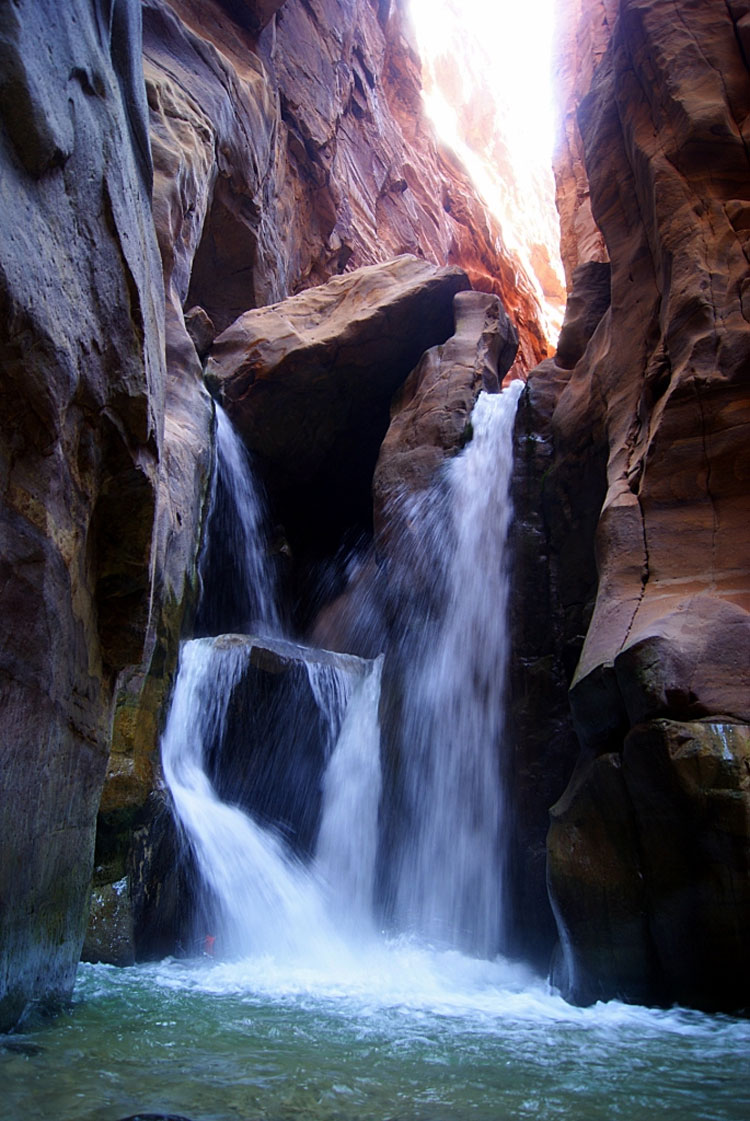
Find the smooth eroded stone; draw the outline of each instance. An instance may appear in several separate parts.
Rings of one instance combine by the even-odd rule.
[[[163,299],[150,204],[151,172],[141,62],[140,5],[133,0],[72,0],[65,4],[20,0],[0,11],[0,476],[0,721],[3,759],[0,780],[0,1032],[13,1025],[29,1003],[65,1000],[72,988],[83,939],[93,857],[95,819],[107,761],[114,682],[125,666],[142,658],[148,639],[157,479],[163,425],[164,363],[161,341]]]
[[[568,1000],[583,1004],[615,998],[645,1001],[653,999],[653,979],[643,877],[639,856],[634,816],[618,755],[611,753],[579,765],[563,797],[551,808],[551,821],[547,842],[547,870],[550,899],[558,924],[560,947],[553,966],[552,979]]]
[[[588,981],[569,981],[570,993],[605,992],[635,1000],[677,1000],[707,1008],[736,1009],[747,997],[747,971],[739,963],[736,947],[750,937],[750,919],[741,882],[745,841],[729,840],[712,817],[726,803],[742,819],[746,812],[740,778],[744,764],[727,761],[716,790],[707,776],[723,749],[712,732],[664,730],[747,724],[750,719],[750,322],[747,280],[750,90],[743,38],[745,4],[682,6],[680,23],[660,0],[595,0],[584,10],[570,4],[563,41],[571,51],[563,66],[569,95],[561,186],[564,253],[569,270],[588,257],[590,275],[605,277],[604,256],[611,260],[610,304],[590,331],[607,299],[595,290],[572,304],[553,370],[557,384],[550,431],[554,453],[545,470],[542,540],[550,558],[548,587],[558,625],[550,627],[548,654],[565,668],[574,723],[583,751],[569,788],[587,801],[570,874],[557,837],[569,818],[556,815],[550,835],[550,878],[565,958],[584,967]],[[611,963],[620,936],[607,919],[609,899],[590,894],[583,870],[608,851],[643,875],[650,950],[630,972]],[[618,812],[607,812],[609,793],[596,791],[597,758],[622,761]],[[687,775],[699,759],[708,785],[686,792]],[[596,561],[595,600],[579,577]],[[635,826],[629,833],[621,826],[627,804]],[[632,898],[625,909],[634,922],[640,905]]]
[[[470,439],[470,420],[473,406],[480,391],[497,392],[516,355],[517,335],[498,298],[485,292],[458,292],[454,299],[455,332],[446,342],[426,351],[393,400],[389,427],[381,446],[373,481],[373,494],[376,528],[382,538],[397,499],[428,489],[444,459],[454,454]]]
[[[453,296],[469,286],[462,270],[438,267],[409,255],[383,264],[365,267],[274,305],[245,313],[214,341],[207,366],[207,380],[260,465],[273,501],[294,545],[303,528],[320,536],[368,516],[372,475],[379,447],[388,425],[391,398],[426,349],[446,340],[453,330]]]

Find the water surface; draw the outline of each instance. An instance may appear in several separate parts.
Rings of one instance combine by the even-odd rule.
[[[277,962],[269,956],[232,963],[170,961],[127,969],[82,965],[72,1007],[50,1026],[5,1040],[32,1046],[0,1053],[2,1117],[10,1121],[114,1121],[137,1112],[171,1111],[198,1121],[501,1121],[525,1119],[746,1121],[750,1114],[750,1022],[680,1010],[656,1011],[614,1003],[574,1009],[518,967],[416,948],[403,941],[330,960]]]

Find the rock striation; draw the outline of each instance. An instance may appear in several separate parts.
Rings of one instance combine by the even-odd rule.
[[[591,209],[611,262],[611,306],[600,315],[605,295],[584,324],[578,307],[554,359],[531,376],[527,408],[543,400],[551,451],[542,487],[543,533],[554,556],[547,585],[563,628],[534,654],[563,669],[581,755],[567,789],[553,807],[548,844],[549,890],[561,937],[561,959],[555,975],[566,994],[580,1002],[612,996],[729,1009],[748,1006],[750,984],[743,951],[749,931],[750,813],[745,759],[750,690],[750,579],[748,529],[749,322],[743,296],[748,274],[744,215],[750,198],[747,140],[750,105],[744,4],[677,6],[667,0],[621,0],[607,7],[606,34],[590,36],[582,71],[591,81],[577,111]],[[587,234],[566,218],[569,269],[593,250]],[[590,9],[575,33],[586,38]]]

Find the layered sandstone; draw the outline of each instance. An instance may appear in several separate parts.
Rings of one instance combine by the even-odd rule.
[[[668,0],[620,0],[606,9],[608,36],[590,32],[605,10],[589,6],[572,33],[589,42],[579,80],[591,84],[577,111],[592,212],[611,258],[611,301],[583,352],[573,335],[530,384],[552,377],[556,389],[546,408],[554,457],[544,482],[547,540],[553,540],[560,580],[577,570],[597,573],[594,599],[590,582],[567,605],[557,585],[552,598],[563,611],[561,662],[570,681],[564,655],[583,643],[571,683],[571,713],[582,752],[568,789],[554,807],[548,846],[550,888],[564,947],[557,979],[575,1000],[612,996],[732,1008],[748,1003],[750,988],[742,947],[750,930],[747,885],[750,868],[750,804],[745,762],[750,690],[750,524],[747,489],[749,401],[746,231],[750,178],[746,146],[750,117],[750,82],[744,46],[745,4],[678,6]],[[599,251],[578,221],[579,209],[565,218],[569,266]],[[574,526],[591,524],[592,503],[597,521],[595,537],[578,543],[584,564],[561,551]]]
[[[559,0],[558,9],[559,44],[556,53],[555,73],[559,110],[558,133],[554,164],[557,209],[560,217],[560,247],[568,291],[571,287],[573,270],[581,264],[591,261],[608,261],[607,249],[601,232],[592,214],[589,184],[584,165],[582,140],[577,117],[579,106],[590,87],[593,74],[601,60],[609,41],[617,7],[617,0]]]

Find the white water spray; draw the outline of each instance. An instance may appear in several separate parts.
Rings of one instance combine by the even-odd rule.
[[[502,801],[499,758],[503,721],[502,693],[507,659],[506,624],[508,577],[505,547],[509,517],[508,490],[512,459],[511,435],[519,384],[500,395],[481,395],[472,417],[473,439],[465,451],[451,462],[442,482],[416,513],[425,527],[422,543],[435,567],[438,610],[406,643],[411,656],[404,692],[402,781],[409,814],[398,863],[396,915],[399,928],[442,945],[492,957],[499,951],[502,895]],[[376,926],[373,905],[381,787],[379,707],[381,664],[296,648],[324,728],[321,813],[313,859],[307,864],[292,853],[284,839],[241,809],[221,802],[207,775],[209,753],[225,736],[232,693],[240,684],[248,648],[255,640],[229,636],[186,643],[162,750],[164,767],[179,819],[195,853],[200,874],[216,907],[223,953],[237,955],[272,953],[279,960],[320,960],[372,936]],[[255,584],[256,615],[277,623],[255,504],[249,497],[252,532],[239,537],[241,579]],[[243,470],[236,474],[227,454],[220,452],[224,485],[237,512],[234,489],[251,492],[245,456],[234,457]]]
[[[423,499],[421,542],[434,552],[430,559],[442,583],[437,618],[427,622],[411,646],[405,693],[404,778],[412,821],[403,848],[397,888],[396,923],[442,945],[455,946],[489,957],[499,952],[502,928],[503,798],[499,763],[504,719],[503,696],[508,654],[507,613],[509,574],[506,544],[510,516],[509,487],[512,464],[512,430],[521,385],[518,381],[499,395],[481,394],[472,415],[473,438],[463,453],[450,462],[443,492]]]
[[[356,922],[361,931],[371,925],[380,781],[380,748],[378,714],[380,667],[349,656],[316,653],[280,640],[225,636],[187,641],[182,647],[178,677],[162,745],[162,762],[178,820],[192,849],[217,938],[217,952],[226,957],[271,953],[283,960],[317,960],[343,948],[335,924]],[[227,735],[233,694],[240,689],[253,651],[259,647],[301,666],[321,716],[324,762],[322,810],[315,859],[308,867],[291,851],[284,838],[238,806],[222,801],[209,777],[209,760]],[[207,557],[217,533],[229,551],[229,571],[217,576],[233,585],[217,597],[210,582],[217,577],[205,565],[202,575],[205,599],[217,604],[219,617],[230,604],[240,625],[255,618],[266,633],[278,629],[278,616],[263,534],[262,507],[255,492],[249,461],[226,415],[217,411],[217,462],[209,512]],[[256,746],[247,737],[242,750],[251,753]]]
[[[322,815],[315,856],[316,873],[326,890],[330,914],[349,934],[367,935],[373,932],[374,885],[378,838],[378,812],[381,790],[380,737],[378,718],[382,664],[381,656],[358,685],[355,694],[348,706],[336,745],[324,776]]]
[[[201,638],[182,645],[181,664],[162,745],[164,775],[173,798],[176,814],[194,851],[202,882],[209,890],[217,915],[218,952],[225,956],[239,956],[248,952],[296,955],[308,947],[329,941],[331,933],[314,884],[302,865],[292,857],[280,839],[239,808],[222,802],[207,775],[207,754],[212,743],[224,735],[230,698],[241,676],[247,655],[246,644]]]

